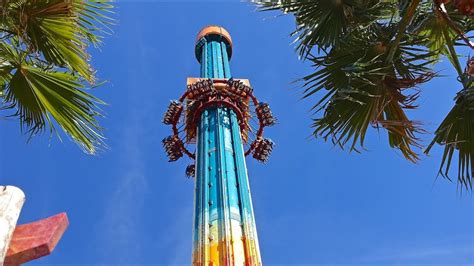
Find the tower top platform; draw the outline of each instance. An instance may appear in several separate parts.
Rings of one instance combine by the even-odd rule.
[[[232,44],[232,39],[228,31],[224,28],[220,26],[215,25],[211,25],[203,28],[198,34],[196,39],[196,43],[200,41],[200,39],[209,35],[218,35],[223,37],[227,42],[230,47],[232,47],[233,43]]]
[[[230,59],[232,52],[233,42],[231,37],[229,33],[226,29],[221,26],[217,25],[210,25],[205,27],[197,34],[196,41],[196,56],[199,62],[200,60],[200,53],[202,50],[202,45],[200,41],[204,38],[208,38],[217,37],[224,41],[226,45],[228,54]]]

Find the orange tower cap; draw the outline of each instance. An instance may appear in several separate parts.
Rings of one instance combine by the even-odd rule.
[[[195,54],[198,61],[200,62],[201,59],[202,45],[200,42],[204,37],[212,35],[216,36],[220,36],[223,40],[225,42],[229,59],[232,57],[232,48],[233,44],[232,39],[228,31],[224,28],[220,26],[215,25],[211,25],[203,28],[198,34],[196,40],[196,45]]]
[[[233,42],[232,44],[232,39],[228,31],[224,28],[220,26],[212,25],[211,25],[203,28],[198,34],[196,39],[196,43],[204,37],[208,35],[219,35],[223,37],[228,43],[232,48]]]

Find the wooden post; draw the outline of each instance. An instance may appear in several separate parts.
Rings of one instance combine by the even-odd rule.
[[[3,265],[12,236],[16,226],[17,222],[19,216],[23,205],[25,201],[25,196],[22,190],[16,187],[12,186],[0,186],[0,265]]]
[[[17,225],[12,237],[6,257],[4,266],[16,266],[48,255],[53,251],[69,224],[66,213],[61,213],[56,215],[27,224]]]

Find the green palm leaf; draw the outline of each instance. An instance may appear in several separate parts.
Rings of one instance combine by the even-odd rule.
[[[18,1],[10,1],[9,15],[11,19],[3,21],[4,26],[10,30],[17,33],[34,51],[38,51],[42,53],[46,61],[65,67],[77,72],[90,82],[94,82],[94,72],[88,62],[90,58],[86,50],[89,41],[94,44],[98,44],[100,39],[100,35],[103,31],[101,26],[105,26],[113,22],[106,14],[110,11],[111,5],[106,1],[100,1],[70,0],[72,1],[58,0]]]
[[[399,149],[406,158],[414,162],[419,158],[412,148],[420,148],[416,134],[424,132],[419,126],[420,124],[409,119],[404,110],[417,108],[414,102],[417,98],[418,92],[414,87],[431,79],[435,75],[425,66],[433,61],[430,58],[433,54],[420,48],[415,48],[421,41],[414,37],[403,37],[395,53],[395,59],[389,64],[385,63],[389,44],[390,36],[395,34],[396,28],[375,27],[360,35],[351,35],[344,38],[340,45],[334,48],[326,55],[311,58],[318,71],[304,78],[305,84],[304,98],[308,97],[324,89],[328,92],[312,108],[317,111],[324,110],[322,117],[314,120],[314,135],[329,139],[343,148],[348,144],[351,151],[364,146],[364,139],[369,125],[378,128],[385,128],[388,132],[390,146]]]
[[[295,41],[300,57],[312,61],[315,71],[303,78],[303,98],[321,96],[314,105],[313,109],[318,117],[313,120],[314,135],[331,141],[338,146],[357,152],[364,147],[364,140],[369,127],[387,129],[389,146],[400,150],[409,161],[416,162],[419,158],[416,149],[420,148],[419,133],[426,133],[420,126],[420,122],[410,120],[405,111],[417,108],[416,101],[419,94],[418,85],[431,80],[435,75],[431,69],[441,56],[446,56],[452,63],[464,85],[464,89],[457,96],[456,104],[438,129],[435,138],[428,148],[427,153],[435,142],[446,146],[440,172],[446,176],[455,150],[459,151],[459,181],[466,187],[472,188],[471,179],[474,150],[470,143],[474,141],[471,136],[472,86],[466,79],[459,61],[457,47],[462,45],[473,48],[472,42],[466,35],[474,30],[474,17],[467,15],[466,3],[460,12],[460,1],[424,0],[324,0],[320,1],[308,0],[279,0],[273,1],[253,0],[258,6],[260,11],[279,10],[286,14],[295,15],[296,28],[292,35],[297,37]],[[474,72],[472,65],[469,74]]]
[[[358,0],[324,0],[320,1],[308,0],[301,0],[297,1],[291,0],[270,1],[258,0],[251,1],[259,5],[261,11],[280,10],[286,13],[294,13],[296,20],[296,29],[291,36],[297,36],[295,40],[298,43],[297,48],[304,59],[311,51],[313,47],[318,46],[321,50],[338,44],[342,36],[346,35],[354,31],[358,31],[381,19],[388,19],[393,12],[388,12],[396,6],[394,1]]]
[[[0,30],[1,34],[0,45],[0,110],[14,110],[13,115],[19,118],[23,130],[33,136],[49,128],[51,133],[56,132],[56,126],[60,127],[80,146],[87,152],[93,154],[103,145],[102,130],[97,121],[101,115],[99,106],[104,103],[86,92],[84,87],[95,84],[95,72],[89,64],[90,56],[87,50],[89,45],[99,46],[102,36],[111,32],[109,26],[115,22],[110,16],[112,7],[110,0],[8,0],[1,3],[0,11],[3,16],[0,20]]]
[[[455,11],[452,6],[448,6],[450,10],[450,18],[452,25],[449,25],[441,13],[432,2],[429,5],[429,12],[422,12],[419,16],[418,22],[412,27],[412,31],[425,39],[423,45],[435,54],[435,58],[438,59],[440,55],[445,55],[450,59],[452,63],[455,63],[448,49],[448,46],[451,42],[456,45],[455,41],[460,39],[460,35],[452,27],[458,28],[460,31],[467,32],[474,30],[473,24],[474,20],[469,19]],[[458,45],[466,45],[463,43],[458,43]]]
[[[20,65],[13,75],[9,83],[6,87],[4,100],[6,105],[17,110],[15,115],[19,117],[23,127],[27,129],[31,135],[41,132],[48,125],[52,130],[54,127],[53,118],[61,128],[71,136],[74,141],[75,141],[88,152],[92,154],[96,152],[96,147],[102,144],[103,138],[100,133],[101,129],[96,121],[96,117],[101,115],[99,111],[96,107],[96,104],[103,104],[103,102],[82,90],[83,86],[75,76],[65,73],[43,70],[39,68],[26,65]]]
[[[458,158],[458,183],[464,188],[472,190],[474,178],[474,72],[469,74],[469,64],[462,79],[464,87],[455,97],[455,104],[446,117],[435,132],[435,137],[424,153],[428,154],[435,143],[444,146],[443,156],[439,172],[444,177],[449,179],[449,172],[453,156],[457,150]],[[474,59],[471,59],[472,64],[474,67]]]

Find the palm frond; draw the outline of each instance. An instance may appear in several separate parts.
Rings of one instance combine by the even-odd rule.
[[[92,43],[96,47],[102,43],[102,39],[104,34],[108,35],[112,33],[110,26],[115,24],[115,20],[116,19],[112,18],[114,5],[110,4],[114,1],[110,0],[105,1],[103,0],[91,0],[87,1],[81,0],[83,1],[76,1],[74,4],[75,11],[78,15],[79,19],[78,24],[80,27],[80,34]]]
[[[300,57],[312,61],[315,71],[303,78],[303,99],[321,95],[312,108],[320,117],[313,119],[314,135],[331,141],[335,144],[353,151],[358,151],[364,147],[364,141],[369,125],[377,129],[387,129],[389,146],[399,149],[408,160],[415,162],[419,159],[416,149],[421,148],[418,135],[425,132],[421,127],[421,122],[410,120],[405,111],[417,108],[416,101],[420,92],[417,85],[430,81],[435,75],[431,70],[442,54],[449,59],[463,82],[464,88],[456,98],[456,104],[438,129],[435,138],[426,151],[430,150],[435,142],[446,146],[441,167],[443,175],[447,176],[454,150],[459,150],[459,179],[461,184],[471,188],[473,146],[471,148],[471,112],[474,108],[472,102],[472,76],[467,82],[458,58],[457,46],[464,45],[473,49],[474,45],[466,35],[474,30],[474,17],[467,1],[389,0],[376,1],[368,0],[327,0],[323,1],[303,0],[280,0],[274,1],[254,0],[260,11],[279,10],[286,14],[294,15],[297,29],[291,34],[296,37],[297,47]],[[472,66],[469,73],[474,74],[474,61],[471,60]]]
[[[392,1],[358,0],[341,0],[337,1],[329,0],[316,1],[310,0],[302,0],[298,1],[290,0],[271,1],[257,0],[251,1],[259,5],[261,11],[280,10],[286,13],[291,13],[295,16],[296,22],[296,29],[291,35],[296,36],[297,50],[304,59],[311,51],[313,47],[317,46],[321,49],[325,49],[332,46],[337,45],[340,41],[341,37],[355,31],[362,29],[380,19],[388,19],[391,13],[386,10],[394,9],[397,5]]]
[[[96,105],[104,103],[83,90],[83,85],[79,82],[78,77],[70,74],[53,71],[46,71],[23,63],[14,73],[11,80],[6,87],[6,93],[4,99],[5,105],[17,111],[13,114],[19,117],[22,127],[26,129],[30,135],[34,135],[43,131],[47,125],[53,133],[54,127],[53,119],[79,145],[86,151],[92,154],[96,152],[96,147],[103,145],[103,138],[101,134],[101,129],[98,124],[96,118],[102,115]]]
[[[449,17],[451,22],[449,24],[439,9],[432,3],[431,12],[425,12],[422,16],[422,18],[413,30],[413,32],[419,35],[420,37],[425,38],[423,45],[435,54],[435,58],[438,59],[440,55],[445,55],[454,63],[447,46],[452,42],[456,45],[456,40],[460,40],[462,36],[459,35],[457,31],[468,32],[473,30],[473,26],[474,20],[466,18],[466,16],[461,15],[453,10],[452,9]],[[461,42],[457,45],[465,45],[465,43]]]
[[[89,64],[90,55],[87,49],[89,45],[99,46],[103,35],[111,32],[109,26],[115,22],[110,16],[113,7],[110,0],[8,0],[1,3],[0,31],[2,35],[0,41],[0,110],[13,110],[13,115],[19,118],[22,130],[33,136],[48,129],[53,134],[58,125],[81,147],[87,152],[92,154],[103,145],[102,130],[97,121],[101,114],[99,106],[104,103],[85,91],[85,86],[95,85],[95,72]]]
[[[100,42],[100,37],[104,30],[102,30],[114,21],[107,14],[111,8],[110,1],[86,0],[39,0],[35,1],[10,1],[9,16],[10,19],[4,19],[2,25],[18,35],[32,50],[41,52],[46,61],[68,68],[73,71],[77,71],[80,75],[90,82],[94,82],[94,72],[88,62],[90,57],[86,50],[89,42],[95,45]]]
[[[308,97],[323,89],[327,90],[326,95],[312,108],[317,111],[325,109],[322,117],[314,120],[314,135],[329,139],[343,148],[348,144],[350,150],[357,150],[364,145],[364,139],[369,125],[378,128],[385,128],[388,133],[390,146],[399,149],[406,158],[414,162],[418,160],[418,155],[412,149],[421,147],[416,134],[424,132],[420,127],[420,123],[409,119],[404,110],[416,108],[415,102],[418,96],[418,92],[414,87],[431,79],[435,75],[424,66],[430,63],[431,53],[420,48],[411,48],[420,41],[415,38],[404,37],[395,53],[396,57],[390,64],[385,64],[390,37],[395,29],[389,28],[370,29],[362,36],[350,36],[344,39],[345,43],[333,48],[327,55],[311,58],[318,71],[304,78],[305,84],[304,98]]]
[[[458,156],[458,175],[457,179],[459,184],[467,190],[473,190],[474,174],[474,72],[470,72],[469,68],[469,64],[461,80],[464,86],[462,90],[458,92],[455,98],[455,104],[438,128],[435,133],[435,137],[424,152],[428,155],[435,143],[444,146],[444,150],[439,173],[442,176],[449,179],[449,172],[454,154],[457,152]],[[474,57],[468,61],[472,64],[474,70]]]

